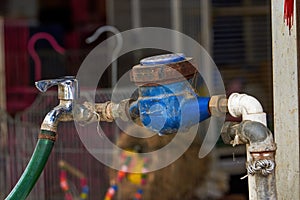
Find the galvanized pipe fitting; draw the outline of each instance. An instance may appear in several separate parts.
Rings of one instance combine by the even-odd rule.
[[[240,123],[232,122],[226,122],[223,126],[221,133],[222,138],[225,144],[231,144],[234,146],[238,144],[247,144],[247,168],[249,180],[249,200],[272,199],[277,199],[276,189],[275,168],[275,157],[276,145],[274,141],[273,136],[271,132],[266,126],[259,122],[246,120]]]
[[[210,113],[212,116],[222,116],[228,112],[228,101],[226,97],[226,95],[213,95],[215,96],[211,96],[209,103],[209,107]]]
[[[125,99],[125,100],[120,101],[120,103],[114,103],[109,101],[104,103],[96,103],[95,105],[95,109],[97,113],[98,113],[100,117],[100,121],[105,121],[110,122],[117,118],[119,118],[123,120],[124,121],[129,121],[131,117],[130,118],[129,110],[130,102],[133,100],[129,99]]]
[[[273,136],[270,130],[260,122],[252,121],[245,120],[240,123],[234,122],[225,122],[222,128],[221,132],[221,136],[225,144],[230,144],[234,146],[238,144],[249,144],[248,149],[250,153],[265,152],[274,151],[276,150],[276,146],[274,141]]]
[[[111,122],[116,119],[119,118],[123,120],[124,121],[128,121],[132,118],[129,113],[129,109],[130,103],[133,100],[129,99],[124,99],[126,100],[123,100],[119,103],[114,103],[110,101],[109,101],[102,103],[97,103],[85,102],[81,105],[76,105],[75,109],[74,110],[74,120],[78,122],[83,125],[99,121]]]

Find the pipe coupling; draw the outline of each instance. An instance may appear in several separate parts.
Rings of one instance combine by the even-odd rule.
[[[129,104],[131,103],[131,99],[127,99],[123,100],[119,103],[114,103],[110,101],[108,101],[104,103],[96,103],[96,104],[89,102],[85,102],[81,105],[77,105],[74,110],[74,119],[82,125],[88,124],[90,123],[99,121],[112,122],[114,119],[119,118],[124,121],[128,121],[132,118],[130,118],[129,109]]]
[[[225,115],[228,111],[228,101],[226,97],[226,95],[213,95],[215,96],[211,96],[209,103],[209,107],[210,113],[212,116],[216,116],[219,117]]]

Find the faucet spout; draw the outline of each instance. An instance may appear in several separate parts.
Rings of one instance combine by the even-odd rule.
[[[73,120],[73,116],[72,113],[74,106],[74,100],[76,100],[79,96],[78,81],[73,77],[69,76],[61,79],[55,79],[45,80],[39,81],[35,83],[36,87],[42,92],[46,92],[50,87],[57,85],[58,87],[58,99],[60,99],[59,105],[57,106],[47,114],[41,126],[41,130],[45,130],[55,132],[57,131],[57,126],[59,121],[69,121]]]
[[[45,117],[43,121],[41,126],[41,130],[46,130],[50,131],[57,132],[57,128],[59,121],[69,121],[73,120],[73,118],[72,111],[74,106],[72,101],[64,100],[60,100],[60,101],[59,105],[52,109]]]

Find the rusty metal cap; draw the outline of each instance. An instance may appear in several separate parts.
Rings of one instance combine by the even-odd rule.
[[[130,77],[132,82],[139,86],[143,85],[144,86],[152,86],[162,84],[166,84],[181,81],[192,78],[197,71],[197,70],[194,66],[192,58],[187,58],[182,54],[165,54],[163,55],[155,56],[147,58],[141,60],[139,65],[137,65],[132,68]]]

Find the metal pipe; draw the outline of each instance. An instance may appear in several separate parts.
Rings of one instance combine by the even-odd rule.
[[[182,29],[182,0],[172,0],[171,2],[170,0],[171,16],[171,28],[179,32],[183,32]],[[183,46],[183,42],[180,37],[177,36],[179,35],[174,35],[173,42],[175,51],[181,51]]]
[[[141,23],[141,18],[142,20],[141,13],[141,1],[139,0],[132,0],[130,1],[131,9],[131,20],[132,28],[140,28],[142,26]]]
[[[242,122],[239,129],[235,129],[229,128],[228,134],[232,134],[227,140],[233,135],[234,139],[229,142],[234,146],[238,144],[246,144],[247,154],[247,166],[248,174],[253,176],[248,176],[249,196],[249,200],[268,199],[276,199],[276,188],[274,171],[272,168],[271,174],[265,177],[260,174],[252,175],[253,169],[256,174],[256,169],[260,170],[267,167],[275,167],[275,155],[276,145],[273,139],[273,137],[270,131],[268,131],[268,136],[265,140],[265,135],[267,127],[266,118],[266,113],[263,112],[262,106],[258,100],[251,96],[243,94],[234,93],[229,96],[228,103],[228,110],[231,115],[235,117],[242,116]],[[239,125],[228,125],[226,122],[223,127],[226,131],[226,127],[239,127]],[[248,125],[248,120],[252,121],[249,130]],[[224,142],[226,143],[226,138],[222,132]]]
[[[277,199],[276,185],[275,172],[275,156],[276,146],[271,132],[266,126],[259,122],[251,121],[246,120],[240,123],[232,122],[226,122],[223,127],[221,133],[222,138],[224,143],[231,144],[234,146],[238,144],[247,144],[247,167],[249,182],[249,200],[272,199]]]

